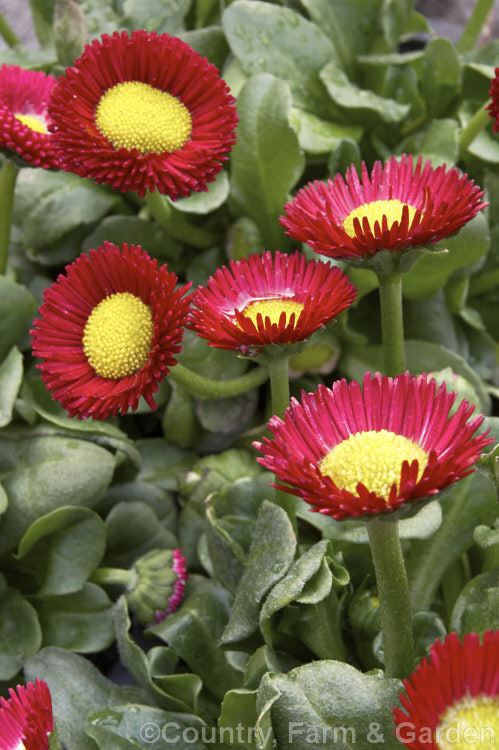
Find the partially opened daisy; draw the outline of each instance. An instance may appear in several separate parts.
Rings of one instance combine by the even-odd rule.
[[[496,750],[499,746],[499,631],[486,631],[481,642],[478,635],[474,633],[466,634],[461,642],[455,632],[448,635],[443,642],[437,641],[431,647],[429,660],[425,658],[413,674],[404,683],[406,694],[399,696],[404,710],[395,707],[396,736],[402,744],[414,750],[468,750],[473,747],[482,750]]]
[[[46,290],[39,318],[35,320],[32,334],[34,355],[43,359],[39,366],[43,380],[52,394],[53,399],[59,401],[71,416],[99,419],[136,409],[140,396],[144,397],[151,408],[156,408],[153,396],[160,382],[176,362],[174,355],[179,351],[189,304],[184,295],[190,285],[176,289],[177,277],[164,266],[158,269],[157,262],[138,246],[122,244],[121,248],[106,241],[103,247],[82,255],[66,268],[66,275],[61,274],[53,285]]]
[[[59,164],[53,138],[48,129],[49,119],[47,108],[51,91],[57,82],[55,78],[42,72],[27,70],[17,66],[4,65],[0,69],[0,148],[15,154],[31,165],[46,168],[56,168]]]
[[[150,190],[169,195],[172,199],[202,190],[216,177],[235,140],[236,114],[234,100],[216,68],[184,42],[168,35],[136,30],[129,35],[125,31],[93,41],[59,81],[52,94],[50,110],[54,137],[62,155],[66,169],[122,191],[137,191],[141,198]]]
[[[43,681],[37,679],[34,683],[30,683],[25,687],[19,684],[16,689],[9,688],[9,700],[0,696],[0,750],[49,750],[49,736],[54,730],[51,697],[47,684]]]
[[[291,343],[303,341],[346,309],[355,299],[356,291],[346,276],[337,268],[321,261],[307,261],[305,256],[297,252],[291,255],[266,252],[261,255],[255,254],[218,269],[208,281],[206,287],[200,287],[193,295],[192,309],[188,325],[209,342],[210,346],[248,353],[257,353],[266,345]]]
[[[280,489],[302,497],[316,511],[337,519],[392,512],[404,504],[434,494],[470,473],[483,448],[493,441],[484,435],[474,435],[484,419],[482,415],[469,420],[473,408],[464,400],[453,416],[448,416],[457,394],[447,392],[444,385],[437,389],[436,381],[423,375],[417,377],[407,373],[392,378],[366,373],[362,392],[357,382],[336,381],[331,389],[321,385],[315,393],[303,394],[301,404],[293,398],[282,419],[274,416],[268,424],[275,438],[254,444],[264,455],[257,460],[278,477]]]
[[[370,175],[364,162],[359,176],[353,164],[347,171],[345,179],[339,174],[326,182],[314,181],[302,188],[284,208],[285,214],[280,220],[288,235],[307,244],[319,253],[335,258],[354,259],[374,255],[384,249],[397,253],[408,248],[436,242],[454,233],[474,217],[486,204],[481,201],[484,192],[456,168],[446,170],[445,166],[433,168],[429,160],[423,163],[421,156],[414,167],[412,155],[404,155],[399,159],[392,156],[384,166],[379,161],[375,163]]]
[[[491,87],[489,91],[491,99],[490,103],[486,108],[490,116],[494,119],[493,132],[496,133],[499,131],[499,66],[495,70],[495,76],[491,82]]]

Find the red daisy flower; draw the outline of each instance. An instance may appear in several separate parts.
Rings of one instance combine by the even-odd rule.
[[[49,746],[48,736],[53,730],[53,718],[50,692],[46,683],[37,679],[34,683],[30,683],[25,687],[19,684],[16,689],[9,688],[10,699],[0,698],[0,750],[48,750]]]
[[[424,165],[420,156],[414,169],[412,155],[403,155],[400,161],[392,156],[383,167],[380,161],[375,163],[370,176],[363,162],[360,178],[353,165],[347,170],[346,179],[339,175],[325,182],[315,181],[302,188],[284,208],[286,214],[280,220],[289,236],[306,243],[316,251],[334,258],[354,258],[374,255],[383,248],[397,253],[408,248],[436,242],[458,230],[487,205],[480,200],[484,192],[456,168],[448,170],[443,166],[433,169],[429,160]]]
[[[474,747],[484,750],[497,750],[499,741],[499,631],[486,631],[481,644],[477,633],[464,635],[462,643],[454,632],[447,636],[444,642],[437,641],[431,647],[429,661],[425,658],[409,679],[403,682],[408,695],[399,696],[406,713],[398,707],[394,709],[397,737],[402,744],[415,750],[462,750]]]
[[[53,136],[48,131],[49,120],[47,109],[50,93],[57,81],[54,77],[41,72],[26,70],[17,66],[4,65],[0,69],[0,148],[13,152],[30,164],[48,169],[59,167]]]
[[[172,199],[205,189],[219,172],[235,140],[236,113],[234,100],[216,68],[184,42],[168,35],[140,30],[113,34],[92,42],[59,81],[52,94],[49,111],[53,120],[52,130],[67,170],[124,191],[136,191],[143,198],[147,190],[168,194]]]
[[[208,281],[206,287],[201,287],[193,294],[193,305],[188,326],[209,341],[210,346],[244,352],[257,351],[267,344],[286,344],[305,340],[314,332],[340,314],[354,301],[356,291],[346,276],[337,268],[320,261],[307,261],[305,256],[299,252],[289,255],[276,252],[274,257],[268,250],[262,256],[255,254],[246,259],[230,262],[230,266],[219,268]]]
[[[493,132],[496,133],[499,131],[499,66],[495,70],[495,76],[491,82],[491,87],[489,91],[492,100],[488,107],[486,108],[490,115],[495,121],[493,127]]]
[[[60,401],[71,417],[99,419],[136,409],[141,395],[152,409],[156,408],[153,396],[160,382],[176,362],[173,355],[179,351],[189,304],[188,299],[181,299],[191,284],[176,290],[177,277],[164,265],[158,270],[156,261],[138,246],[123,244],[121,248],[105,241],[104,247],[82,255],[66,268],[66,276],[61,274],[56,281],[45,293],[39,319],[34,320],[33,339],[33,353],[44,361],[38,366],[54,400]]]
[[[301,497],[312,506],[312,510],[340,519],[347,517],[390,512],[407,502],[434,494],[468,474],[483,448],[493,441],[484,435],[472,437],[482,422],[483,415],[468,421],[474,407],[463,401],[453,416],[448,416],[457,394],[447,392],[444,384],[437,390],[436,381],[424,375],[416,377],[405,373],[394,378],[366,373],[364,380],[364,393],[356,382],[336,381],[330,389],[320,385],[316,393],[302,394],[302,404],[293,398],[282,420],[275,415],[268,424],[276,439],[266,439],[254,445],[265,455],[257,460],[289,486],[276,485],[281,489]]]

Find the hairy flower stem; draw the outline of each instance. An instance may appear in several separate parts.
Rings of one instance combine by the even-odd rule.
[[[15,186],[19,169],[8,161],[5,161],[0,172],[0,274],[5,274],[8,260],[8,253],[10,238]]]
[[[289,406],[290,401],[289,382],[289,355],[280,353],[275,356],[269,355],[267,358],[267,366],[270,380],[272,413],[282,418],[285,409]],[[297,532],[297,524],[295,503],[294,496],[281,490],[276,489],[275,498],[276,503],[287,513],[295,533]]]
[[[406,365],[403,326],[402,299],[402,274],[391,273],[386,275],[378,274],[381,315],[382,336],[384,359],[384,373],[392,377],[406,371]]]
[[[479,133],[491,122],[491,118],[486,108],[489,104],[491,100],[487,100],[476,112],[462,131],[459,138],[459,154],[461,159],[466,152],[469,146]]]
[[[238,377],[226,380],[211,380],[200,375],[177,363],[168,374],[169,378],[181,385],[194,396],[203,399],[216,399],[227,398],[240,395],[261,385],[268,379],[269,375],[266,367],[259,366]]]
[[[407,677],[413,669],[415,662],[414,643],[408,579],[400,541],[397,521],[377,517],[366,522],[374,565],[380,606],[386,674],[390,677]],[[382,336],[384,358],[384,373],[392,377],[406,371],[406,364],[403,327],[402,292],[402,274],[391,273],[384,275],[378,274],[381,314]]]
[[[375,570],[380,607],[386,677],[406,678],[413,670],[415,665],[415,657],[408,581],[400,541],[397,522],[389,519],[373,518],[366,523]]]
[[[116,568],[102,567],[94,570],[89,579],[92,582],[99,585],[119,585],[130,586],[136,578],[136,573],[130,570]]]

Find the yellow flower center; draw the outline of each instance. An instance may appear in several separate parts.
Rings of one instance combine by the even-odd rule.
[[[499,750],[499,696],[480,695],[476,697],[466,696],[448,709],[443,716],[440,724],[435,731],[435,739],[437,746],[443,750],[468,750],[472,748],[483,750]]]
[[[318,464],[322,474],[330,477],[340,489],[345,489],[354,494],[359,481],[370,491],[387,500],[392,486],[400,482],[402,465],[405,460],[411,464],[416,458],[419,467],[418,478],[420,478],[428,462],[428,455],[420,446],[403,436],[383,429],[379,431],[368,431],[356,433],[334,447]]]
[[[99,376],[109,379],[118,379],[137,372],[148,360],[154,325],[150,308],[139,298],[128,292],[112,294],[102,300],[93,310],[86,323],[82,340],[84,352],[90,364]]]
[[[39,118],[35,116],[22,114],[16,114],[15,117],[18,120],[24,125],[33,131],[38,133],[47,134],[48,132],[44,122]]]
[[[115,148],[137,149],[141,154],[171,152],[182,148],[191,137],[192,121],[190,112],[180,100],[166,92],[139,81],[132,81],[117,84],[104,93],[97,106],[95,116],[96,126]]]
[[[342,225],[344,229],[350,237],[355,237],[356,233],[354,227],[354,219],[358,218],[362,227],[364,217],[368,219],[371,228],[373,231],[376,220],[381,228],[383,216],[387,216],[387,223],[389,230],[395,222],[401,223],[402,219],[402,213],[404,206],[408,206],[409,216],[409,227],[416,212],[415,208],[396,199],[390,200],[379,200],[364,204],[353,210],[344,220]]]
[[[278,324],[282,311],[286,314],[286,322],[294,312],[295,314],[295,322],[297,321],[301,313],[304,308],[303,304],[283,298],[271,298],[273,299],[260,300],[252,302],[243,310],[243,315],[253,321],[254,324],[257,325],[257,315],[261,314],[264,322],[266,317],[269,317],[272,324]]]

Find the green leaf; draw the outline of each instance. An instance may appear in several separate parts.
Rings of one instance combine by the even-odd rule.
[[[457,631],[461,637],[466,633],[474,632],[482,636],[486,630],[497,630],[499,626],[499,570],[495,569],[481,574],[470,580],[462,590],[454,606],[451,619],[451,628]]]
[[[430,158],[432,162],[432,167],[437,167],[445,164],[448,168],[455,165],[458,159],[459,153],[459,127],[455,120],[449,119],[439,119],[431,121],[426,131],[419,147],[419,151],[425,160]]]
[[[98,566],[104,554],[106,543],[105,524],[94,512],[87,508],[66,506],[55,510],[33,522],[24,534],[19,544],[16,558],[24,558],[26,563],[33,569],[41,585],[38,591],[38,595],[60,595],[79,591],[87,580],[92,571]]]
[[[277,505],[264,501],[260,509],[256,524],[251,548],[244,572],[239,583],[229,622],[221,639],[224,645],[244,642],[251,638],[258,627],[260,606],[265,596],[272,586],[284,577],[291,565],[296,550],[296,539],[287,514]]]
[[[140,28],[161,33],[177,34],[185,29],[184,18],[190,7],[191,0],[126,0],[123,4],[124,21],[130,30]]]
[[[305,552],[292,566],[286,575],[271,590],[265,601],[260,614],[260,627],[267,644],[272,645],[273,636],[271,622],[274,615],[293,601],[302,601],[307,590],[306,600],[311,603],[315,603],[325,598],[328,594],[331,588],[333,578],[325,557],[328,553],[332,555],[332,550],[328,550],[329,542],[323,539]],[[324,581],[317,579],[317,573],[323,568],[323,562],[326,562],[325,569],[328,574]],[[310,586],[311,582],[316,582],[316,586]],[[317,585],[320,581],[321,585],[317,592]],[[312,596],[315,588],[316,597]]]
[[[307,20],[294,10],[258,0],[236,0],[224,12],[222,17],[223,27],[229,44],[233,53],[239,61],[244,71],[248,75],[265,72],[270,73],[288,83],[292,94],[294,103],[301,108],[314,112],[320,116],[327,114],[328,109],[325,103],[324,90],[317,77],[318,72],[331,58],[336,59],[335,49],[319,27]]]
[[[289,244],[279,223],[279,218],[290,191],[302,174],[304,161],[296,136],[288,121],[291,101],[288,87],[285,82],[266,73],[253,75],[247,82],[238,97],[238,112],[239,116],[238,139],[231,156],[231,199],[237,214],[249,216],[258,225],[266,248],[271,250],[285,247]],[[229,9],[233,8],[239,3],[234,3]]]
[[[479,548],[483,559],[482,572],[490,571],[499,568],[499,528],[489,528],[485,526],[477,526],[474,531],[474,541]]]
[[[106,594],[100,587],[87,582],[80,591],[69,594],[57,596],[39,596],[33,597],[33,601],[38,614],[43,634],[43,642],[45,646],[55,646],[82,653],[92,653],[100,651],[110,646],[114,639],[113,614],[113,604]]]
[[[196,444],[198,437],[199,427],[194,408],[193,396],[184,388],[173,381],[171,387],[171,395],[164,413],[162,420],[162,427],[164,435],[172,443],[182,448],[187,448],[192,447]]]
[[[138,216],[117,215],[107,216],[98,223],[90,234],[86,236],[81,245],[83,251],[103,246],[104,241],[108,241],[120,246],[124,242],[131,244],[141,245],[151,256],[163,259],[175,258],[179,252],[178,246],[164,232],[159,226]]]
[[[445,116],[451,105],[459,95],[461,83],[462,72],[458,54],[455,46],[450,40],[443,38],[433,39],[426,45],[422,65],[422,72],[421,91],[426,103],[429,118]]]
[[[250,750],[255,750],[255,741],[254,730],[258,716],[256,710],[256,700],[257,690],[252,690],[237,689],[228,691],[224,697],[218,722],[221,738],[228,736],[231,746],[241,747]]]
[[[483,213],[479,213],[476,217],[469,222],[454,236],[443,241],[448,252],[441,254],[427,254],[422,256],[403,277],[403,294],[410,299],[422,299],[430,296],[440,289],[444,287],[447,280],[456,269],[463,268],[481,259],[489,251],[490,242],[489,229],[487,219]]]
[[[26,331],[36,308],[36,301],[25,286],[16,283],[4,276],[0,276],[0,362],[6,357],[14,345],[18,344],[20,338]]]
[[[219,69],[222,69],[225,61],[230,50],[224,32],[220,26],[209,26],[201,23],[198,28],[191,30],[177,33],[178,37],[189,44],[192,48],[202,56],[206,58]],[[202,6],[208,5],[207,0],[203,0]]]
[[[362,88],[348,79],[344,72],[335,62],[331,61],[320,71],[320,77],[333,101],[338,105],[348,110],[350,121],[362,123],[371,114],[368,123],[373,124],[380,121],[390,123],[399,122],[406,116],[410,109],[410,104],[400,104],[394,100],[380,96],[368,89]]]
[[[55,509],[65,505],[94,506],[103,494],[111,479],[114,468],[114,459],[108,451],[87,441],[63,437],[21,437],[15,440],[0,436],[0,479],[9,499],[9,506],[2,519],[0,530],[0,547],[4,553],[13,548],[31,523]]]
[[[312,154],[322,154],[329,153],[336,148],[342,139],[349,139],[353,141],[360,141],[364,130],[360,127],[340,125],[330,121],[322,119],[309,112],[294,107],[290,109],[289,121],[297,136],[300,147],[305,151]]]
[[[23,372],[23,360],[21,352],[14,346],[6,358],[0,366],[0,428],[5,426],[10,423],[15,401],[22,382]]]
[[[178,543],[174,533],[163,525],[152,508],[143,502],[137,501],[119,502],[111,509],[106,518],[107,540],[106,565],[127,568],[139,557],[156,548],[173,549],[178,548]]]
[[[308,750],[312,747],[334,747],[340,750],[351,750],[380,743],[389,750],[396,750],[401,746],[394,733],[392,707],[397,704],[402,685],[398,680],[363,674],[348,664],[330,660],[313,662],[295,669],[286,675],[267,675],[263,678],[258,696],[257,709],[260,718],[257,728],[263,741],[269,737],[268,728],[262,722],[266,714],[270,719],[277,747],[292,747],[298,750]]]
[[[194,192],[188,197],[178,199],[175,203],[169,201],[171,205],[178,210],[183,212],[204,215],[220,207],[227,199],[229,192],[229,181],[227,172],[221,171],[209,186],[207,192]]]
[[[121,662],[136,681],[151,697],[151,701],[160,705],[165,709],[196,713],[197,705],[197,698],[202,686],[200,678],[195,675],[170,674],[166,675],[162,674],[159,679],[153,681],[150,656],[151,652],[147,654],[137,644],[133,639],[129,631],[131,624],[126,599],[122,596],[115,605],[115,631]],[[157,669],[160,662],[158,652],[164,652],[169,650],[163,647],[155,647],[156,657],[153,662]]]
[[[196,576],[190,576],[187,583],[183,602],[180,608],[156,626],[150,628],[148,632],[159,637],[170,646],[195,674],[199,675],[207,689],[217,698],[222,699],[227,690],[238,687],[242,680],[242,676],[229,662],[227,653],[218,646],[231,607],[228,592],[213,581]]]
[[[83,180],[70,172],[35,169],[22,169],[17,182],[14,209],[14,221],[23,229],[25,245],[36,251],[54,244],[69,232],[83,225],[97,222],[121,199],[119,195],[106,188],[100,187],[88,180]]]
[[[381,7],[381,0],[301,0],[302,4],[306,9],[314,22],[331,40],[334,46],[335,53],[334,57],[349,74],[355,70],[357,55],[368,52],[376,40],[378,33],[378,18]]]
[[[497,500],[494,486],[489,478],[476,471],[473,475],[466,477],[440,495],[443,517],[442,524],[431,538],[413,542],[407,561],[407,567],[414,612],[429,609],[439,585],[449,565],[472,545],[474,528],[478,524],[491,525],[497,514]]]
[[[88,737],[83,728],[84,723],[89,714],[110,705],[132,701],[141,702],[142,691],[135,687],[119,687],[105,678],[89,660],[67,650],[52,647],[44,649],[26,661],[24,667],[26,680],[33,681],[37,678],[45,680],[49,687],[52,700],[55,722],[61,743],[68,748],[78,748],[78,750],[96,750],[97,746],[93,740]]]
[[[167,712],[151,706],[136,704],[114,705],[97,711],[89,716],[85,729],[88,735],[93,738],[101,750],[134,750],[138,747],[153,750],[164,750],[165,746],[174,745],[177,750],[206,750],[206,746],[200,738],[205,737],[210,742],[213,733],[199,717],[185,713]]]
[[[0,597],[0,680],[12,680],[22,667],[24,659],[34,654],[39,650],[42,640],[41,630],[36,611],[33,607],[17,590],[9,589]]]

